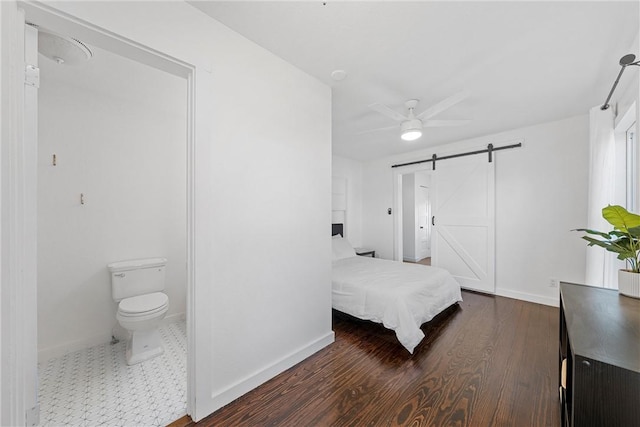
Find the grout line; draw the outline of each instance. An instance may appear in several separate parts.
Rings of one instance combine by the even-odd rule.
[[[74,352],[38,365],[40,379],[39,398],[41,409],[41,426],[62,424],[79,425],[109,424],[114,425],[165,425],[161,421],[173,417],[177,418],[186,413],[186,323],[182,321],[161,325],[159,329],[166,350],[162,355],[133,366],[126,365],[124,341],[113,345],[107,343]]]

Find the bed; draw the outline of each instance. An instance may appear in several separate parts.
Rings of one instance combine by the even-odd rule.
[[[411,354],[424,337],[421,325],[429,321],[450,306],[462,301],[460,286],[448,271],[440,268],[375,258],[357,256],[352,246],[342,235],[341,224],[332,224],[332,246],[333,256],[332,279],[332,305],[334,309],[360,319],[381,323],[385,327],[394,331],[399,341]]]

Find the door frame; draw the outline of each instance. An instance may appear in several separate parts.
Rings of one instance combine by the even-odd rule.
[[[37,312],[37,301],[32,300],[37,291],[37,266],[28,249],[37,247],[37,234],[34,223],[28,219],[37,217],[37,191],[29,184],[35,180],[34,171],[25,166],[37,162],[37,152],[7,149],[6,135],[19,142],[28,136],[21,127],[25,118],[20,110],[24,104],[23,75],[19,70],[17,51],[8,61],[13,69],[9,72],[17,88],[10,87],[11,108],[2,114],[2,192],[0,200],[2,211],[2,245],[0,267],[3,300],[0,312],[2,331],[9,330],[8,342],[2,342],[2,363],[0,370],[3,379],[1,409],[1,424],[23,425],[31,408],[27,407],[29,393],[37,393],[37,337],[37,332],[22,328]],[[195,231],[196,107],[196,66],[74,17],[43,3],[3,2],[1,16],[3,25],[8,22],[12,24],[3,33],[3,38],[9,37],[9,43],[17,41],[19,50],[24,29],[19,23],[19,19],[45,24],[48,29],[61,33],[73,33],[88,43],[169,73],[185,78],[187,89],[186,169],[187,201],[187,245],[186,249],[187,291],[186,323],[187,329],[187,415],[196,414],[196,343]],[[209,334],[209,329],[200,327],[197,335]],[[37,139],[24,144],[37,144]],[[5,375],[9,376],[9,381],[4,381]],[[20,309],[27,306],[29,310]]]
[[[429,172],[432,170],[428,164],[417,164],[392,169],[393,185],[393,212],[395,212],[393,219],[393,258],[394,260],[403,262],[403,212],[402,181],[403,175],[409,175],[418,172]]]

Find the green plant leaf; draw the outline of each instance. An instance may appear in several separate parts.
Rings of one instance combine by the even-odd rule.
[[[640,238],[640,226],[638,227],[633,227],[628,229],[628,233],[635,238]]]
[[[624,236],[614,240],[613,239],[608,242],[613,246],[620,248],[620,250],[626,250],[633,251],[634,247],[635,239],[633,240],[629,239],[628,235],[624,235]]]
[[[606,249],[612,252],[620,254],[618,255],[624,257],[622,258],[618,258],[620,259],[624,259],[631,258],[635,257],[635,253],[636,252],[631,249],[627,248],[616,247],[614,246],[610,246]]]
[[[610,205],[602,209],[602,217],[606,220],[616,229],[627,233],[630,228],[640,227],[640,216],[629,212],[624,207],[617,205]]]
[[[615,236],[620,237],[624,237],[628,235],[627,233],[620,231],[616,230],[612,230],[609,234],[611,237]]]
[[[599,232],[601,231],[586,229],[576,229],[572,231],[579,231],[586,232],[586,233],[600,236],[606,239],[610,239],[611,237],[611,233]]]
[[[600,240],[587,236],[583,236],[582,238],[587,241],[589,242],[588,246],[594,246],[594,245],[602,247],[606,249],[612,245],[609,241],[604,241]]]
[[[589,229],[576,229],[572,231],[580,231],[596,237],[587,236],[581,237],[588,242],[588,247],[596,246],[604,248],[607,251],[618,254],[617,259],[628,261],[634,271],[640,272],[640,215],[629,213],[624,207],[616,205],[604,207],[602,211],[603,216],[615,229],[607,233]]]
[[[635,257],[635,252],[631,251],[629,252],[619,252],[618,257],[616,257],[620,260],[624,260],[622,261]]]

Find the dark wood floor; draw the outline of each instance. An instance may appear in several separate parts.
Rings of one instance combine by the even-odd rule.
[[[463,292],[464,302],[422,327],[427,337],[418,347],[412,356],[398,343],[393,333],[376,324],[357,320],[334,311],[333,322],[337,342],[221,409],[198,424],[204,426],[522,426],[559,426],[559,418],[557,353],[558,345],[558,309],[506,298]]]
[[[409,263],[413,263],[430,266],[431,264],[431,257],[426,257],[428,258],[424,258],[416,262],[409,261],[405,260],[404,262]]]

